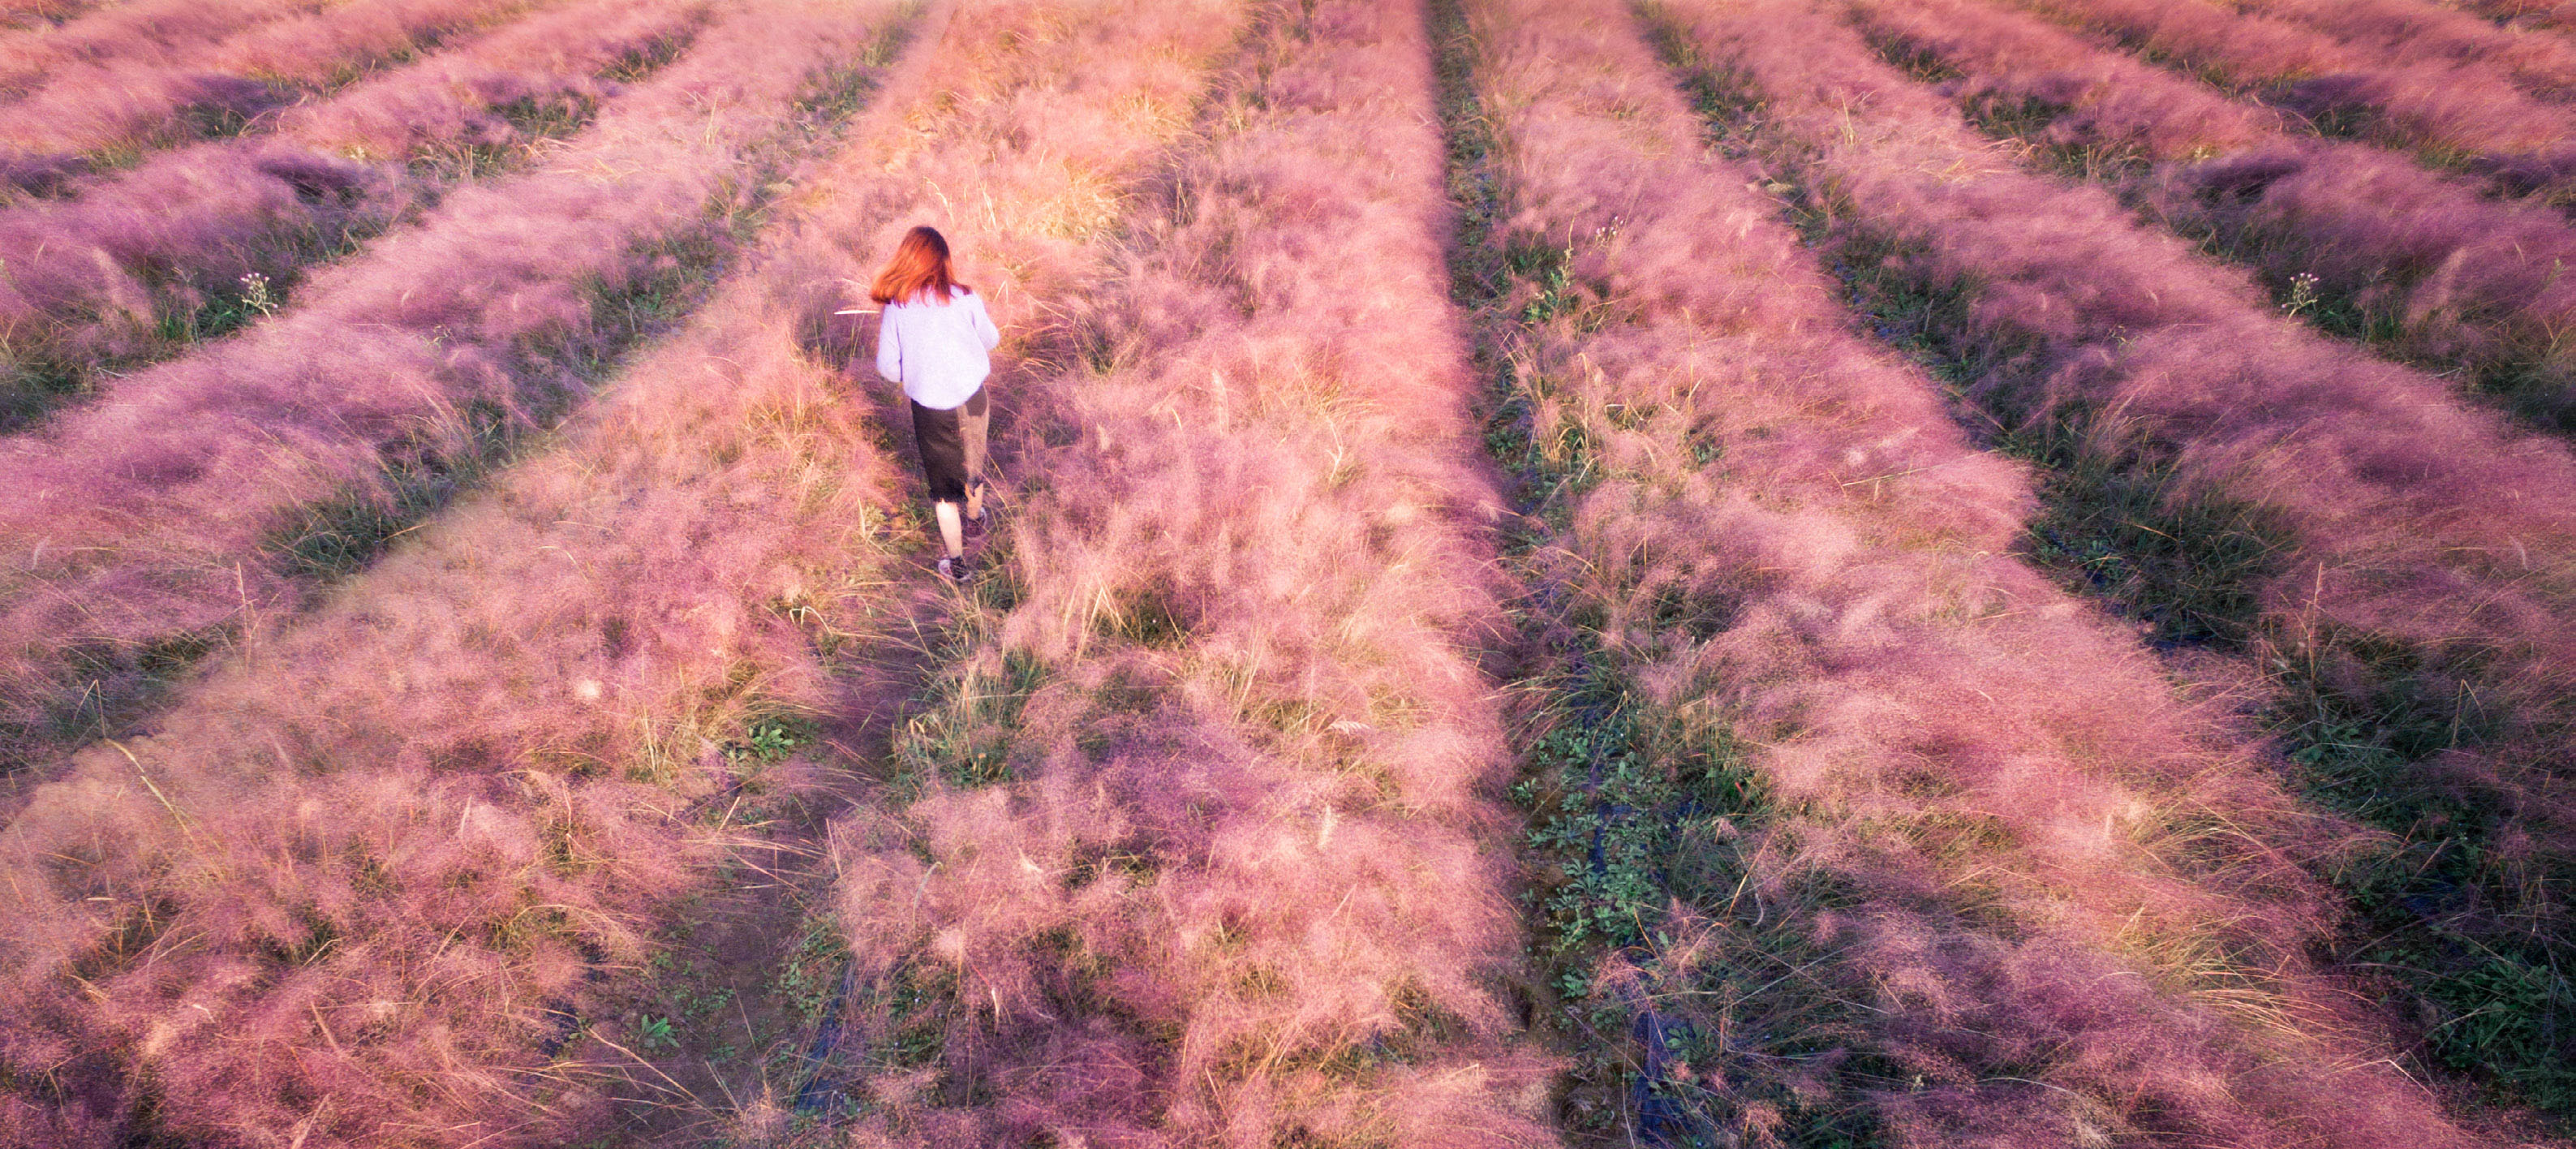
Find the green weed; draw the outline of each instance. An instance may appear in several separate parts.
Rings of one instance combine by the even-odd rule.
[[[814,742],[819,729],[810,718],[794,714],[780,714],[757,718],[746,724],[744,734],[740,740],[728,742],[723,749],[728,760],[740,766],[768,765],[782,761],[797,749]]]
[[[670,1018],[645,1014],[637,1028],[636,1035],[639,1044],[646,1052],[654,1054],[668,1054],[677,1050],[680,1042]]]
[[[950,667],[928,690],[895,740],[896,784],[900,791],[914,793],[933,776],[959,787],[981,787],[1009,781],[1018,776],[1015,761],[1019,717],[1024,703],[1049,678],[1040,662],[1025,653],[1014,651],[1003,654],[991,668],[984,659],[960,658],[945,663]],[[963,650],[971,640],[960,638],[956,644]]]

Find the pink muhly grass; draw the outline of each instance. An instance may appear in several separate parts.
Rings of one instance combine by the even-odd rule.
[[[2281,79],[2326,75],[2357,69],[2366,63],[2366,56],[2316,32],[2278,19],[2243,12],[2233,5],[2205,0],[2183,0],[2165,5],[2128,0],[2016,0],[2024,6],[2053,17],[2097,28],[2173,63],[2204,70],[2250,87]]]
[[[2342,624],[2432,651],[2491,644],[2478,677],[2544,714],[2562,705],[2570,661],[2562,624],[2576,586],[2555,558],[2576,522],[2576,464],[2558,442],[2511,433],[2494,416],[2463,408],[2438,382],[2311,333],[2267,303],[2241,278],[2209,267],[2178,240],[2142,230],[2100,189],[2063,187],[2007,167],[1950,107],[1878,62],[1850,29],[1781,14],[1827,38],[1790,53],[1744,18],[1706,16],[1710,47],[1795,113],[1803,159],[1821,185],[1899,243],[1921,244],[1921,272],[1941,283],[1977,283],[1967,335],[1981,344],[2040,359],[1980,384],[1979,401],[2006,410],[2043,411],[2076,403],[2122,413],[2097,450],[2148,443],[2171,459],[2177,492],[2221,493],[2279,513],[2301,556],[2266,591],[2267,606],[2292,634]],[[1836,147],[1824,144],[1819,108],[1846,104],[1868,110],[1871,133]],[[1919,177],[1919,164],[1953,173],[1938,182]]]
[[[59,1114],[194,1143],[247,1143],[264,1135],[316,1145],[383,1145],[400,1130],[420,1144],[545,1144],[598,1112],[603,1067],[543,1054],[554,1011],[585,1007],[590,964],[642,958],[645,912],[680,889],[706,848],[691,838],[681,796],[619,778],[580,779],[542,769],[403,768],[390,759],[311,757],[282,763],[250,739],[307,735],[311,728],[181,711],[170,743],[140,742],[39,792],[14,823],[5,864],[19,882],[10,899],[0,1051],[19,1081],[50,1081],[19,1100],[50,1100]],[[346,668],[322,703],[351,701],[352,688],[387,690],[382,663]],[[457,694],[466,707],[409,706],[461,731],[474,722],[473,694]],[[408,731],[374,727],[340,732],[343,745],[399,745]],[[352,654],[394,653],[368,644]]]
[[[0,148],[12,173],[20,173],[18,189],[48,192],[59,179],[55,173],[91,170],[120,152],[130,154],[208,135],[230,134],[235,127],[292,101],[290,95],[255,79],[208,71],[185,63],[172,68],[133,64],[110,67],[75,66],[59,70],[48,87],[15,103],[0,120]]]
[[[66,1128],[150,1112],[158,1135],[225,1141],[275,1135],[313,1145],[560,1145],[595,1127],[618,1054],[603,1043],[554,1052],[565,1010],[597,1021],[596,967],[641,959],[650,915],[702,882],[729,829],[701,816],[728,774],[714,747],[756,706],[827,710],[833,696],[796,617],[863,627],[888,557],[879,541],[897,472],[876,446],[875,401],[853,401],[814,340],[854,264],[848,241],[878,227],[893,184],[882,164],[939,117],[879,118],[833,163],[793,173],[818,191],[686,330],[649,353],[545,455],[504,472],[493,491],[445,515],[315,613],[244,649],[138,737],[85,750],[67,775],[38,789],[4,840],[10,890],[0,1048],[13,1072],[61,1071],[65,1094],[49,1119]],[[1070,244],[1041,233],[1002,249],[1043,284],[978,271],[1004,321],[1026,325],[1022,290],[1071,291]],[[1015,18],[956,23],[935,51],[980,81],[1015,66],[1011,42],[1041,29],[1024,9]],[[1090,149],[1022,166],[1035,204],[1079,198]],[[1104,125],[1138,112],[1137,84],[1091,68]],[[1065,221],[1040,210],[1030,220],[1043,233]],[[65,993],[67,969],[92,991]]]
[[[1854,335],[1838,294],[1744,169],[1709,159],[1695,147],[1701,128],[1609,0],[1492,0],[1472,19],[1492,65],[1484,100],[1506,142],[1510,240],[1570,246],[1573,309],[1512,348],[1542,445],[1579,426],[1599,478],[1533,559],[1534,578],[1562,583],[1615,672],[1679,726],[1738,728],[1782,811],[1776,825],[1741,827],[1767,913],[1813,914],[1773,928],[1826,936],[1839,957],[1795,971],[1869,1007],[1867,1045],[1926,1077],[1917,1089],[1873,1100],[1901,1145],[2085,1144],[2105,1128],[2219,1144],[2466,1144],[2402,1077],[2349,1072],[2373,1022],[2301,956],[2335,914],[2293,861],[2351,833],[2296,810],[2245,733],[2173,693],[2159,665],[2122,632],[2010,555],[2035,500],[2019,469],[1969,445],[1927,379]],[[2187,991],[2206,952],[2233,951],[2279,1009],[2330,1033],[2299,1037],[2235,1020],[2242,982],[2207,1000]],[[1679,914],[1674,963],[1735,961],[1748,920],[1700,905]],[[1726,604],[1730,620],[1705,639],[1654,622],[1673,597]],[[1759,9],[1742,16],[1785,55],[1809,51],[1807,21]],[[1817,873],[1838,879],[1841,905],[1818,911],[1793,891]],[[1689,1084],[1725,1095],[1750,1079],[1733,1060]],[[1748,1143],[1767,1143],[1750,1093],[1736,1096]],[[1817,62],[1820,76],[1869,77],[1837,52]],[[1739,1040],[1759,1040],[1741,1017],[1701,1018]],[[2221,847],[2199,828],[2212,823],[2247,835]],[[1686,1017],[1695,987],[1664,984]]]
[[[22,96],[64,69],[130,63],[149,66],[183,58],[246,28],[322,9],[320,0],[129,0],[57,27],[0,35],[0,103]]]
[[[2380,142],[2421,150],[2447,162],[2501,166],[2547,160],[2576,132],[2576,122],[2567,109],[2531,98],[2481,64],[2393,60],[2285,20],[2223,8],[2203,0],[2018,0],[2033,9],[2111,33],[2138,48],[2223,78],[2230,84],[2328,126],[2359,113],[2362,133]]]
[[[1111,365],[1061,379],[1065,448],[1047,454],[1042,488],[1016,515],[1010,576],[1022,597],[961,655],[960,700],[979,697],[1013,660],[1035,667],[1036,688],[1000,727],[1008,776],[978,782],[942,743],[918,746],[920,796],[898,812],[858,814],[839,830],[845,913],[861,974],[878,984],[930,985],[950,1005],[941,1065],[881,1074],[864,1088],[906,1119],[893,1133],[939,1146],[1082,1137],[1101,1143],[1501,1145],[1543,1143],[1544,1063],[1511,1043],[1509,1014],[1487,980],[1517,939],[1506,894],[1508,817],[1490,798],[1510,769],[1491,686],[1471,657],[1500,633],[1481,534],[1497,507],[1489,481],[1473,460],[1472,377],[1444,294],[1442,156],[1421,14],[1410,6],[1330,0],[1259,29],[1230,92],[1206,114],[1206,150],[1185,156],[1168,192],[1127,217],[1141,247],[1118,287],[1086,309]],[[970,1071],[995,1096],[963,1103],[941,1082]]]
[[[2507,22],[2507,27],[2518,30],[2537,28],[2565,28],[2576,26],[2576,0],[2463,0],[2462,7],[2493,19]]]
[[[526,142],[527,133],[502,114],[504,107],[555,108],[569,116],[613,96],[620,87],[599,74],[677,48],[705,20],[705,6],[692,0],[649,4],[596,0],[538,15],[456,50],[352,87],[333,99],[291,109],[272,138],[205,144],[154,157],[132,172],[72,185],[69,198],[0,207],[0,264],[10,272],[0,291],[0,329],[22,372],[103,361],[120,369],[169,350],[160,329],[172,317],[186,317],[254,272],[269,279],[273,298],[284,299],[305,266],[409,213],[436,167],[473,162],[471,153]],[[0,426],[25,423],[66,398],[21,384],[16,395],[0,396]]]
[[[2220,152],[2210,163],[2166,163],[2121,190],[2192,233],[2219,236],[2233,256],[2255,263],[2280,293],[2302,275],[2389,328],[2384,340],[2398,354],[2448,367],[2467,362],[2520,413],[2563,430],[2576,425],[2566,332],[2576,319],[2576,289],[2564,272],[2576,263],[2576,226],[2543,205],[2496,200],[2468,181],[2439,174],[2367,146],[2287,137],[2263,114],[2184,79],[2141,65],[2039,20],[1967,0],[1862,1],[1854,5],[1865,29],[1896,52],[1916,54],[1962,74],[1941,87],[1971,110],[1998,105],[2004,117],[2025,114],[2024,105],[2063,110],[2035,137],[2086,156],[2184,162]]]
[[[2245,8],[2309,26],[2391,61],[2494,64],[2543,97],[2562,99],[2576,94],[2576,41],[2503,27],[2481,16],[2422,0],[2251,0]]]
[[[776,0],[733,12],[700,36],[684,59],[633,89],[542,171],[457,192],[422,222],[311,278],[291,312],[196,354],[119,380],[96,402],[0,448],[0,543],[13,557],[0,616],[0,670],[10,723],[37,724],[62,700],[131,681],[136,657],[179,637],[250,633],[297,606],[315,581],[291,551],[294,538],[331,527],[314,508],[333,500],[399,508],[403,481],[430,482],[478,462],[496,428],[533,422],[578,400],[585,357],[612,349],[625,315],[600,310],[601,299],[676,273],[691,246],[723,245],[722,214],[757,191],[735,182],[764,139],[795,131],[805,92],[846,69],[884,22],[878,4]]]
[[[12,28],[29,28],[41,25],[58,25],[97,6],[100,0],[0,0],[0,24]]]
[[[2281,114],[2235,102],[2203,85],[2140,62],[2106,46],[2021,13],[2000,10],[1978,0],[1853,0],[1851,8],[1872,36],[1961,74],[1942,89],[1970,108],[1994,103],[2007,110],[2025,101],[2067,111],[2046,128],[2045,141],[2058,146],[2100,148],[2163,159],[2234,149],[2279,136]]]
[[[165,314],[192,314],[212,290],[229,289],[242,274],[258,272],[281,280],[337,237],[381,225],[401,208],[407,188],[399,173],[320,153],[275,144],[245,142],[198,147],[163,156],[74,200],[28,202],[0,208],[0,254],[10,274],[0,289],[0,317],[13,366],[30,371],[39,363],[126,358],[147,348]],[[28,412],[12,412],[11,423],[23,422]]]
[[[548,1053],[549,1008],[595,1018],[591,968],[640,958],[646,917],[680,891],[701,888],[730,828],[706,823],[727,771],[713,748],[756,706],[832,712],[837,700],[806,631],[878,641],[891,558],[883,539],[899,472],[877,445],[883,387],[841,377],[835,308],[905,216],[932,206],[926,178],[987,191],[967,270],[1016,339],[999,358],[1005,388],[1031,374],[1020,339],[1060,352],[1043,304],[1097,279],[1115,179],[1186,123],[1198,66],[1229,25],[1188,10],[1075,37],[1063,6],[1012,5],[957,15],[899,74],[835,160],[793,173],[810,194],[683,332],[648,354],[564,433],[561,448],[503,472],[492,491],[444,514],[315,613],[245,650],[136,739],[82,753],[74,773],[42,788],[5,841],[14,885],[0,991],[44,1006],[0,1014],[0,1050],[13,1069],[115,1055],[130,1061],[67,1076],[108,1095],[148,1079],[165,1129],[197,1138],[300,1131],[314,1144],[563,1144],[593,1121],[613,1050],[602,1044]],[[74,1000],[60,990],[60,970],[81,969],[101,993]],[[138,930],[118,910],[139,904],[158,915]],[[50,1115],[67,1127],[88,1110],[66,1105]],[[210,938],[164,949],[153,938]]]
[[[2389,333],[2383,338],[2396,353],[2447,372],[2466,366],[2511,409],[2556,431],[2576,430],[2576,352],[2566,337],[2576,318],[2576,287],[2566,270],[2576,266],[2576,227],[2546,205],[2489,199],[2475,186],[2364,146],[2282,144],[2162,173],[2147,199],[2167,222],[2221,237],[2281,292],[2303,275]]]
[[[619,88],[600,74],[677,49],[711,16],[707,0],[665,0],[655,3],[591,0],[540,11],[450,51],[357,84],[327,100],[286,110],[277,119],[277,135],[319,148],[346,150],[377,160],[436,153],[432,149],[504,145],[523,135],[500,112],[514,105],[542,106],[605,99]]]
[[[0,122],[0,147],[27,157],[73,157],[154,147],[230,127],[294,101],[295,97],[434,43],[444,34],[493,17],[521,0],[353,0],[335,8],[272,23],[224,41],[153,62],[77,65],[46,76],[46,85],[14,103]]]
[[[454,35],[530,14],[553,0],[350,0],[329,9],[260,26],[224,42],[207,62],[214,69],[307,89],[336,87],[380,66],[442,47]]]
[[[17,153],[21,164],[63,163],[85,155],[150,148],[216,131],[292,102],[298,93],[317,89],[429,45],[444,35],[499,15],[521,0],[352,0],[324,11],[271,23],[233,38],[158,60],[68,67],[51,74],[44,86],[10,105],[0,121],[0,148]]]
[[[2568,797],[2553,776],[2566,765],[2561,731],[2576,717],[2576,649],[2569,646],[2576,580],[2565,559],[2576,532],[2576,468],[2562,443],[2513,434],[2493,416],[2463,408],[2435,381],[2306,332],[2235,277],[2205,266],[2180,241],[2141,230],[2099,189],[2062,187],[2006,166],[1947,109],[1873,59],[1855,34],[1789,4],[1763,3],[1693,16],[1709,55],[1758,87],[1795,147],[1778,153],[1830,197],[1852,257],[1965,296],[1948,337],[1992,366],[1968,397],[2006,422],[2064,420],[2079,454],[2156,476],[2169,507],[2207,502],[2244,508],[2272,548],[2265,572],[2249,576],[2253,656],[2316,669],[2320,689],[2361,702],[2395,683],[2465,700],[2462,720],[2491,728],[2423,768],[2473,785],[2513,812],[2515,837],[2559,857],[2572,847]],[[2372,649],[2401,651],[2394,669],[2365,660]]]

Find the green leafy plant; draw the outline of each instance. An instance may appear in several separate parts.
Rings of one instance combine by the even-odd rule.
[[[638,1044],[648,1053],[665,1054],[676,1051],[679,1045],[679,1038],[672,1019],[655,1015],[645,1015],[640,1021],[636,1033]]]
[[[748,722],[742,739],[726,743],[724,750],[727,759],[738,766],[774,764],[785,759],[799,748],[812,743],[819,733],[811,720],[791,715],[773,715]]]

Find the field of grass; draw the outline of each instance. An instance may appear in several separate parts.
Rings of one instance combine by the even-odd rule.
[[[0,1148],[1439,1147],[2498,1149],[2576,1144],[2576,110],[2576,5],[2526,0],[0,0]],[[940,227],[996,320],[992,527],[969,585],[943,580],[903,398],[875,373],[862,285],[913,225]]]

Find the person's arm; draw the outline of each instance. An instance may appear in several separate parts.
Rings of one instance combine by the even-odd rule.
[[[886,305],[880,312],[879,336],[875,367],[882,378],[893,382],[901,383],[901,356],[895,305]]]
[[[987,351],[997,348],[1000,341],[999,332],[985,308],[980,295],[970,293],[968,297],[973,304],[972,316],[977,333]]]

